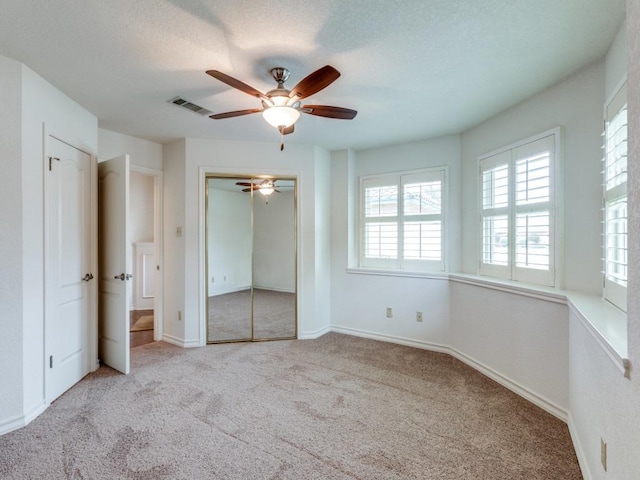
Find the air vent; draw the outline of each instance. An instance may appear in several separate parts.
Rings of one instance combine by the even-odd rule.
[[[200,115],[207,116],[211,115],[213,112],[200,106],[180,97],[177,97],[168,101],[172,102],[171,103],[189,110]]]

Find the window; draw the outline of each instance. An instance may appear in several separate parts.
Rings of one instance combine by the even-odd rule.
[[[626,84],[624,84],[605,107],[604,158],[604,289],[603,294],[605,298],[626,312],[627,282],[627,121]]]
[[[481,233],[480,274],[485,275],[552,286],[554,285],[555,220],[554,181],[555,155],[558,132],[544,134],[479,159],[480,174],[481,210],[480,227]]]
[[[443,248],[444,216],[443,208],[445,168],[440,168],[416,172],[368,177],[361,179],[361,207],[361,267],[393,269],[403,269],[411,271],[444,271]]]

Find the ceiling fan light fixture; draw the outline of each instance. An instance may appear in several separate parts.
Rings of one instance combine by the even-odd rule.
[[[264,119],[271,125],[276,128],[284,127],[285,128],[289,127],[295,123],[300,117],[300,112],[292,107],[284,105],[277,105],[265,109],[263,112]]]
[[[267,196],[271,195],[274,191],[274,189],[272,186],[269,186],[265,187],[261,187],[260,186],[259,191],[262,195]]]

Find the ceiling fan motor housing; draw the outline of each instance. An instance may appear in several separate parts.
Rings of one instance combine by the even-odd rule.
[[[285,83],[290,75],[289,70],[283,67],[275,67],[270,70],[271,75],[278,84],[278,88],[283,88],[284,81]]]

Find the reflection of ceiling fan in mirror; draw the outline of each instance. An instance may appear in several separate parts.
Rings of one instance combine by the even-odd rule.
[[[258,183],[240,182],[236,182],[236,185],[246,187],[242,189],[242,192],[247,192],[256,191],[260,192],[263,196],[268,196],[275,192],[280,193],[282,192],[277,188],[293,188],[293,185],[280,185],[276,186],[276,180],[266,179]]]
[[[267,92],[263,93],[244,83],[217,70],[207,70],[207,74],[228,85],[250,95],[261,99],[262,108],[254,108],[210,115],[212,119],[223,119],[261,112],[266,121],[284,135],[294,133],[294,125],[302,113],[329,118],[351,120],[357,115],[357,111],[347,108],[323,105],[301,104],[301,100],[313,95],[333,83],[341,75],[334,67],[327,65],[315,71],[306,77],[290,90],[284,88],[284,83],[289,77],[290,73],[286,68],[278,67],[271,69],[271,75],[277,83],[277,87]],[[284,148],[283,142],[280,150]]]

